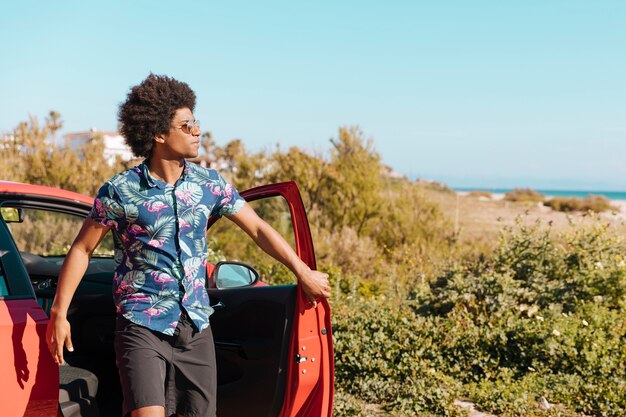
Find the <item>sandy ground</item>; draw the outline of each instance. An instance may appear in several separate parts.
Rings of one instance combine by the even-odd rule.
[[[620,212],[615,213],[616,216],[626,221],[626,200],[611,200],[611,204],[620,210],[618,211]]]
[[[567,213],[556,211],[539,203],[518,203],[503,201],[504,194],[492,194],[491,198],[471,196],[466,192],[446,192],[424,189],[427,198],[439,203],[441,209],[453,223],[454,228],[457,232],[459,240],[471,242],[475,246],[488,246],[493,244],[505,226],[513,226],[518,222],[528,225],[536,223],[550,225],[555,232],[565,231],[573,224],[582,224],[596,221],[600,219],[609,223],[614,227],[626,233],[626,200],[611,200],[611,204],[620,210],[613,212],[603,213],[597,217],[591,216],[581,213]]]

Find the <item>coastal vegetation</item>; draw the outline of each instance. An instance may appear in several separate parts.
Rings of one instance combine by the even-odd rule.
[[[608,211],[615,211],[618,209],[611,205],[609,200],[606,197],[598,195],[589,195],[583,199],[578,197],[555,197],[548,199],[541,193],[529,188],[515,188],[514,190],[506,193],[503,198],[506,201],[521,203],[542,204],[554,210],[564,212],[589,212],[600,213]],[[474,191],[472,195],[478,195],[479,191]]]
[[[502,416],[619,416],[626,415],[626,242],[622,237],[624,226],[615,215],[566,214],[555,210],[603,212],[604,202],[594,197],[586,208],[570,209],[571,203],[561,199],[538,208],[545,198],[531,189],[514,190],[503,202],[460,197],[444,185],[425,181],[412,181],[394,174],[382,164],[373,142],[357,127],[341,128],[326,152],[308,152],[297,147],[252,153],[237,139],[219,147],[209,133],[203,136],[204,153],[199,160],[223,163],[228,169],[224,172],[239,189],[290,179],[298,181],[311,224],[319,268],[329,272],[334,290],[332,298],[336,381],[335,416],[462,416],[465,412],[453,403],[458,399],[471,401],[481,410]],[[34,117],[14,130],[11,143],[0,150],[3,179],[50,185],[94,195],[101,183],[130,162],[108,166],[102,157],[102,143],[97,139],[76,150],[44,143],[60,128],[60,116],[52,114],[41,128]],[[278,283],[290,280],[290,275],[263,256],[254,261],[265,281]],[[227,246],[247,252],[251,241],[233,238],[231,242],[213,241],[217,256]]]
[[[585,198],[569,197],[555,197],[543,203],[554,210],[565,212],[592,212],[599,213],[607,211],[614,211],[618,209],[611,205],[609,200],[605,197],[597,195],[589,195]]]
[[[529,188],[515,188],[514,190],[506,193],[503,200],[515,202],[534,203],[542,203],[545,199],[544,195],[536,191]]]

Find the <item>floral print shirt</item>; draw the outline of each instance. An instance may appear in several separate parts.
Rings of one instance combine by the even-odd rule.
[[[205,286],[207,244],[206,239],[207,222],[210,216],[233,215],[244,205],[244,201],[235,188],[222,177],[217,171],[186,162],[182,176],[173,186],[151,176],[145,162],[137,166],[117,174],[101,187],[89,215],[93,220],[112,229],[115,245],[115,269],[112,289],[117,312],[132,322],[172,336],[184,308],[199,332],[209,326],[209,316],[213,313]]]

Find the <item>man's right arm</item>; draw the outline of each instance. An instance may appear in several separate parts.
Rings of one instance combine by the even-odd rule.
[[[64,261],[59,275],[55,297],[52,307],[46,334],[46,340],[50,351],[55,361],[60,364],[64,364],[63,353],[63,345],[70,351],[73,351],[70,326],[67,320],[67,312],[74,293],[88,267],[91,256],[95,249],[111,227],[104,226],[88,217],[83,224]]]

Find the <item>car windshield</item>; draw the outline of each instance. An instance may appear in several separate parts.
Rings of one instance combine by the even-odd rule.
[[[21,220],[8,222],[7,225],[20,252],[32,253],[40,256],[49,257],[65,256],[69,250],[82,225],[84,218],[73,214],[47,210],[30,208],[21,208]],[[113,241],[110,232],[95,250],[93,256],[100,257],[113,257]]]

